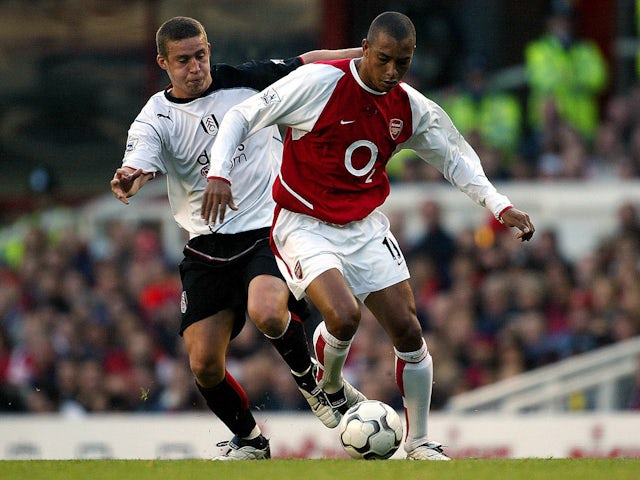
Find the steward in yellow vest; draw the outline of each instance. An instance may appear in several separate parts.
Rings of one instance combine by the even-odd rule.
[[[525,65],[529,90],[528,105],[528,121],[533,130],[539,132],[542,125],[544,104],[550,100],[554,101],[561,119],[569,123],[589,141],[593,138],[599,119],[598,96],[606,87],[608,79],[608,72],[605,60],[598,46],[590,40],[573,38],[571,12],[566,9],[558,9],[547,19],[547,32],[527,45],[525,49]]]
[[[483,56],[474,56],[466,62],[464,78],[464,83],[461,87],[445,93],[441,101],[441,105],[448,114],[460,132],[466,137],[473,132],[477,133],[483,143],[498,150],[503,154],[509,156],[517,152],[521,142],[523,116],[520,102],[517,96],[506,91],[491,88],[487,74],[487,63]]]

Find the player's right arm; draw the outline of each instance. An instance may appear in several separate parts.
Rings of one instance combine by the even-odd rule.
[[[116,170],[113,178],[110,183],[111,189],[116,199],[120,200],[123,204],[129,204],[128,198],[136,194],[148,180],[153,179],[156,173],[144,173],[141,168],[135,169],[131,167],[124,166]]]
[[[238,145],[258,130],[275,124],[293,128],[293,138],[298,138],[311,131],[330,96],[334,87],[344,72],[329,66],[318,64],[310,64],[301,67],[275,82],[260,92],[239,103],[229,110],[220,124],[217,136],[210,152],[210,166],[208,177],[222,178],[230,181],[230,173],[234,165],[233,156]]]
[[[129,198],[137,193],[145,184],[159,173],[166,174],[166,168],[162,159],[162,150],[163,142],[161,135],[167,140],[168,137],[165,130],[170,114],[161,102],[154,96],[148,102],[131,125],[129,129],[122,166],[116,170],[110,183],[111,189],[116,199],[125,204],[129,204]],[[157,115],[158,111],[167,115]]]
[[[293,128],[295,136],[301,136],[310,131],[333,90],[330,86],[337,82],[342,74],[339,70],[319,64],[310,64],[301,67],[256,94],[230,109],[221,122],[210,156],[210,166],[207,185],[204,192],[201,210],[201,216],[206,223],[213,225],[218,221],[223,222],[226,208],[236,209],[231,191],[231,171],[234,165],[233,159],[235,150],[239,144],[252,134],[265,127],[276,124]]]

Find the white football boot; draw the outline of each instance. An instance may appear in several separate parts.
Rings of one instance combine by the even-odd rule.
[[[407,453],[407,460],[422,460],[445,461],[452,460],[444,452],[443,445],[437,442],[430,441],[418,446]]]
[[[229,446],[227,452],[222,455],[213,458],[213,460],[219,461],[248,460],[261,460],[270,459],[270,448],[268,439],[261,435],[258,438],[250,440],[241,439],[235,436],[229,441],[218,442],[217,447]]]
[[[317,362],[312,359],[311,375],[306,374],[302,376],[292,373],[300,391],[308,403],[312,411],[321,421],[327,428],[335,428],[339,423],[341,415],[333,409],[320,386],[317,383],[316,378],[318,367]]]

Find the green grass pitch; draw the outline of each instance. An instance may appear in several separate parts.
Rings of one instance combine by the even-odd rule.
[[[275,459],[267,461],[212,462],[207,460],[40,460],[0,461],[0,480],[130,480],[162,480],[166,479],[205,480],[219,479],[224,480],[297,480],[305,478],[316,480],[388,480],[411,479],[456,480],[572,480],[636,480],[640,478],[640,459],[464,459],[442,462],[391,460],[384,461],[301,459]]]

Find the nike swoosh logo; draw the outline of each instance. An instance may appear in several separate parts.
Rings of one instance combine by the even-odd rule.
[[[341,120],[340,123],[342,125],[350,124],[355,122],[355,120]]]

